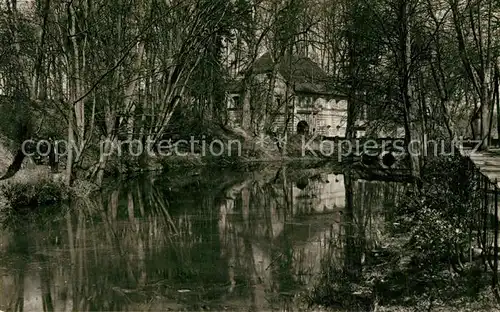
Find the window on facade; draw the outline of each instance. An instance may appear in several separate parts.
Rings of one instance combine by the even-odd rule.
[[[237,107],[239,107],[240,97],[238,96],[233,96],[233,101],[235,109]]]
[[[426,112],[427,116],[431,116],[432,112],[430,107],[428,105],[426,108]]]
[[[239,105],[239,96],[233,96],[229,98],[228,105],[228,109],[236,109]]]
[[[315,103],[315,107],[317,107],[319,109],[323,109],[327,108],[327,104],[325,100],[322,98],[320,97],[316,99]]]
[[[362,104],[361,106],[361,110],[360,119],[362,120],[366,120],[367,118],[367,106],[366,104]]]
[[[328,103],[327,107],[330,109],[335,109],[336,107],[335,108],[336,103],[334,99],[332,99],[328,101]]]
[[[337,105],[338,109],[345,110],[347,109],[347,101],[345,100],[339,100],[341,101],[337,101]]]

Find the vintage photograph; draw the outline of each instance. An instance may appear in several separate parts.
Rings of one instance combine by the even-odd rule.
[[[500,117],[500,2],[491,0],[0,0],[0,312],[180,311],[429,312],[500,311],[499,271]]]

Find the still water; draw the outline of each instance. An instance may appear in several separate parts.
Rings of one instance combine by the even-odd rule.
[[[385,221],[395,203],[399,186],[394,183],[368,182],[325,170],[293,170],[285,167],[259,172],[206,172],[137,176],[109,183],[105,190],[86,199],[74,199],[69,205],[45,208],[42,212],[3,225],[0,237],[0,311],[152,311],[233,310],[246,311],[295,310],[302,306],[304,294],[315,285],[325,265],[337,265],[331,262],[345,263],[343,257],[353,257],[353,252],[346,252],[346,235],[356,236],[358,262],[363,263],[364,251],[382,245]],[[346,188],[352,197],[346,201]]]

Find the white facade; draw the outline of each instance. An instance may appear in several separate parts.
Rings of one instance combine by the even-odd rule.
[[[269,120],[272,124],[271,129],[278,131],[284,130],[286,124],[289,133],[310,134],[308,135],[316,134],[328,137],[345,137],[347,121],[347,101],[344,96],[325,93],[304,92],[287,87],[285,79],[278,73],[273,94],[274,98],[273,108],[280,112],[272,116],[268,116]],[[241,119],[243,101],[241,91],[237,91],[228,94],[227,102],[228,114],[228,123],[232,126],[239,126]],[[256,82],[265,86],[269,84],[267,74],[260,74],[255,77]],[[288,97],[289,111],[290,116],[286,116],[286,112],[284,99]]]

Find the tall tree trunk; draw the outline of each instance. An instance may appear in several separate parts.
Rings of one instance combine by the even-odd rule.
[[[487,150],[489,146],[490,142],[490,133],[491,133],[490,129],[491,117],[492,105],[489,92],[490,79],[489,78],[489,71],[488,71],[485,78],[483,83],[481,84],[480,105],[481,105],[480,110],[480,130],[481,150]]]
[[[500,79],[499,75],[500,75],[498,64],[497,63],[495,67],[494,84],[494,99],[496,107],[497,121],[497,144],[499,144],[500,146]]]
[[[344,172],[345,196],[345,209],[342,222],[344,229],[345,244],[343,249],[344,253],[344,270],[350,282],[356,282],[360,280],[362,267],[361,264],[362,252],[357,232],[358,223],[355,218],[354,196],[354,183],[351,169]]]
[[[253,75],[251,74],[252,69],[249,69],[249,73],[246,73],[242,83],[243,85],[242,107],[241,116],[241,128],[246,131],[249,131],[251,126],[251,88]]]
[[[411,53],[411,43],[410,30],[411,24],[409,12],[410,10],[410,3],[406,0],[400,0],[399,5],[399,16],[400,20],[399,37],[399,62],[400,66],[399,70],[400,90],[404,114],[405,143],[409,156],[412,175],[416,177],[420,177],[420,153],[421,155],[420,145],[411,144],[416,140],[421,141],[418,127],[415,121],[418,120],[418,108],[413,98],[413,91],[411,69],[412,56]]]

